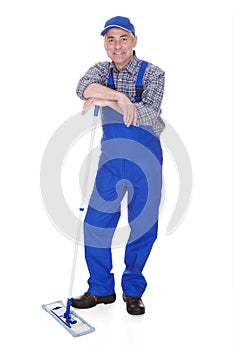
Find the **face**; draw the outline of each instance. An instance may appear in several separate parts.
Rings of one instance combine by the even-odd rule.
[[[126,66],[129,63],[133,56],[133,50],[136,46],[137,41],[137,37],[133,37],[130,33],[122,29],[118,28],[113,28],[109,30],[108,30],[106,34],[105,35],[105,42],[104,46],[108,56],[115,64],[118,70],[120,70]]]

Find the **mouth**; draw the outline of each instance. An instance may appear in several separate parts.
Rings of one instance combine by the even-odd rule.
[[[120,57],[124,56],[125,53],[123,52],[119,53],[115,52],[113,53],[115,57]]]

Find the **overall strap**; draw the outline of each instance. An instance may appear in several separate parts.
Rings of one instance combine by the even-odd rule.
[[[135,88],[136,90],[135,102],[139,102],[141,101],[141,97],[143,90],[143,84],[142,86],[143,78],[144,74],[148,64],[148,62],[144,61],[142,61],[140,67],[138,74]],[[113,75],[113,69],[111,68],[108,78],[108,82],[107,86],[112,89],[115,89],[115,87]]]
[[[143,90],[143,84],[142,86],[143,78],[144,74],[148,64],[148,62],[144,61],[142,61],[140,67],[136,83],[136,91],[135,102],[139,102],[141,101],[141,97]]]
[[[107,87],[108,87],[115,90],[115,87],[113,75],[113,69],[111,68],[108,78],[108,82]]]

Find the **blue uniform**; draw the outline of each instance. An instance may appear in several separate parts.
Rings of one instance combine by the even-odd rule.
[[[103,136],[101,142],[101,153],[95,183],[84,222],[85,256],[90,276],[88,280],[89,286],[88,292],[100,296],[109,295],[115,292],[114,276],[112,272],[112,263],[111,242],[120,217],[121,209],[121,202],[126,192],[128,196],[128,220],[130,228],[130,235],[125,250],[125,269],[122,276],[122,291],[127,295],[141,297],[145,290],[147,284],[142,272],[157,236],[159,206],[161,197],[162,177],[162,151],[160,141],[156,136],[151,126],[134,126],[126,127],[123,122],[123,115],[108,107],[103,107]],[[141,98],[137,98],[138,103]]]

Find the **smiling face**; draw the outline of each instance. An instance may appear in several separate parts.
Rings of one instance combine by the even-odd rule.
[[[133,37],[131,33],[122,29],[118,28],[113,28],[109,30],[108,30],[105,36],[105,41],[104,46],[108,56],[115,64],[117,69],[120,70],[126,66],[131,60],[133,56],[133,50],[136,46],[137,41],[137,37]]]

